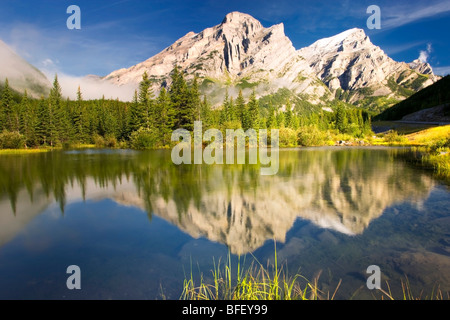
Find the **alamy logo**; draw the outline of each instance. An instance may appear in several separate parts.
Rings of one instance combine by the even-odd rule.
[[[372,265],[367,268],[366,272],[367,274],[371,274],[368,278],[366,282],[367,288],[371,290],[376,289],[380,289],[381,287],[381,271],[379,266],[375,265]]]
[[[379,6],[375,5],[370,5],[365,12],[372,15],[367,19],[367,23],[366,24],[368,29],[372,30],[373,29],[381,29],[381,10]]]
[[[80,290],[81,288],[81,270],[79,266],[75,265],[72,265],[67,268],[66,272],[67,274],[71,274],[68,278],[66,282],[66,285],[69,290],[75,290],[73,289]]]
[[[67,20],[66,24],[68,29],[70,30],[77,29],[81,29],[81,10],[79,6],[75,5],[71,5],[67,8],[66,12],[67,14],[71,14]]]
[[[259,155],[259,163],[263,166],[260,171],[262,175],[273,175],[277,174],[279,167],[279,133],[278,129],[272,129],[270,133],[270,148],[268,145],[268,138],[267,129],[263,129],[259,130],[259,140],[255,129],[249,129],[244,132],[243,129],[227,129],[225,146],[226,156],[225,158],[226,164],[246,164],[246,142],[248,138],[248,164],[257,164]],[[194,164],[223,164],[224,160],[224,146],[223,135],[221,131],[217,129],[207,129],[203,135],[202,121],[195,121],[193,134],[194,138],[193,154]],[[171,141],[179,143],[172,149],[171,158],[173,163],[177,165],[184,164],[192,164],[192,143],[191,133],[185,129],[177,129],[172,134]],[[210,142],[210,144],[203,149],[203,142]],[[235,157],[235,148],[237,152]]]

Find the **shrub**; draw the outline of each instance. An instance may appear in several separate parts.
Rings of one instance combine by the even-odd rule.
[[[25,148],[26,146],[26,137],[18,132],[14,132],[4,131],[0,134],[0,148],[3,149],[18,149]]]
[[[437,153],[446,149],[446,148],[450,148],[450,137],[446,138],[442,138],[436,141],[435,141],[429,146],[430,152],[435,153]]]
[[[280,147],[293,147],[297,145],[297,131],[290,128],[280,128],[279,131],[279,143]]]
[[[150,149],[157,147],[158,138],[158,134],[152,129],[140,128],[139,130],[135,131],[131,134],[130,140],[130,144],[133,149],[141,150]]]
[[[93,139],[94,143],[97,148],[103,148],[105,145],[105,139],[101,136],[97,134],[95,135],[94,135]]]
[[[117,148],[118,146],[118,142],[116,138],[112,135],[107,135],[104,140],[104,146],[107,148]]]
[[[384,134],[384,139],[386,142],[393,143],[407,143],[408,141],[408,140],[405,136],[399,135],[397,131],[393,130],[390,130]]]
[[[329,140],[328,133],[323,131],[322,131],[315,126],[314,125],[310,125],[310,126],[303,127],[298,130],[297,139],[299,145],[304,146],[318,146],[323,145]]]

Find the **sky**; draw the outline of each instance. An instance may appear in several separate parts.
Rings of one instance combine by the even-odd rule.
[[[307,46],[321,38],[331,36],[355,27],[363,29],[374,44],[380,46],[393,60],[409,62],[419,58],[429,63],[437,75],[450,74],[450,0],[369,1],[253,0],[207,0],[203,1],[159,0],[110,0],[106,1],[92,0],[88,1],[82,0],[0,0],[0,38],[26,60],[47,73],[59,73],[76,77],[81,77],[91,74],[104,76],[118,69],[130,67],[160,52],[190,31],[199,32],[206,28],[220,24],[227,12],[240,11],[251,15],[267,27],[283,22],[286,34],[297,49]],[[68,29],[66,21],[71,15],[66,12],[69,5],[77,5],[81,12],[81,29]],[[366,23],[371,14],[366,11],[371,4],[380,7],[381,28],[370,30]]]

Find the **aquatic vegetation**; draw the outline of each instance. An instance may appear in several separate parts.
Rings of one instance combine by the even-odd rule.
[[[235,274],[232,267],[231,258],[229,254],[225,263],[221,266],[221,261],[215,263],[212,271],[213,283],[206,282],[204,276],[200,275],[199,285],[195,283],[194,277],[191,270],[190,278],[185,278],[183,285],[183,291],[180,299],[185,300],[313,300],[334,299],[336,293],[339,288],[340,282],[332,295],[326,294],[319,289],[318,282],[320,274],[312,281],[298,273],[292,276],[289,275],[286,268],[282,266],[278,266],[276,246],[275,244],[273,265],[264,266],[253,256],[253,260],[248,268],[245,267],[245,262],[242,264],[240,256],[237,263]]]

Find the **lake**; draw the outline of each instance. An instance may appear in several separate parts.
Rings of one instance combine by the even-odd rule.
[[[264,265],[274,262],[275,243],[278,263],[292,274],[299,273],[312,280],[319,275],[318,282],[322,291],[333,293],[341,279],[336,299],[373,299],[381,296],[366,287],[368,265],[378,265],[381,271],[382,288],[387,291],[387,283],[398,298],[402,296],[401,283],[407,281],[415,296],[428,297],[439,288],[445,297],[450,289],[450,195],[448,185],[434,178],[431,172],[413,166],[407,160],[407,149],[369,147],[280,149],[278,175],[261,176],[259,165],[173,165],[169,150],[139,152],[127,150],[94,150],[56,151],[38,154],[0,156],[0,299],[179,299],[184,279],[192,274],[210,279],[214,262],[225,261],[229,253],[234,264],[240,255],[247,265],[255,258]],[[66,268],[75,264],[81,269],[81,290],[68,290]]]

